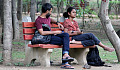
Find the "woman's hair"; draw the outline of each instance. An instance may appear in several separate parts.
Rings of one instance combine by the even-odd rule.
[[[50,11],[52,7],[53,9],[53,6],[49,3],[45,3],[44,5],[43,3],[42,9],[42,13],[45,13],[48,9]]]
[[[69,7],[67,10],[67,12],[64,12],[63,15],[66,19],[67,18],[69,17],[68,13],[71,13],[72,10],[76,8],[73,7]]]

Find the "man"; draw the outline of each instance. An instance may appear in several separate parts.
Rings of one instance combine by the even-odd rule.
[[[74,67],[73,67],[67,63],[69,62],[67,61],[73,61],[74,59],[69,56],[69,34],[67,33],[62,33],[62,31],[43,31],[42,24],[46,24],[50,26],[50,22],[51,23],[59,24],[57,25],[63,29],[65,28],[59,23],[58,23],[54,20],[50,18],[50,17],[53,7],[50,3],[47,3],[43,4],[42,8],[42,12],[40,16],[39,15],[35,22],[35,25],[37,29],[41,35],[51,35],[51,39],[50,44],[61,45],[63,45],[62,52],[63,57],[62,58],[62,64],[61,68],[70,69],[74,69]]]

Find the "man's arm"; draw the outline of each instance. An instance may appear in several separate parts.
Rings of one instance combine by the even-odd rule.
[[[56,23],[58,22],[56,21],[55,20],[51,18],[51,23],[57,24]]]
[[[43,31],[43,29],[40,29],[38,30],[41,35],[45,35],[54,34],[59,34],[63,32],[61,31]]]
[[[51,18],[51,23],[57,24],[60,29],[61,27],[62,31],[64,28],[62,24],[59,23],[61,22],[58,22]]]

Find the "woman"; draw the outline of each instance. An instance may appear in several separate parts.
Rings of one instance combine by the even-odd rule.
[[[91,46],[95,47],[95,45],[99,45],[101,47],[105,50],[110,52],[114,51],[114,49],[106,46],[101,43],[100,41],[94,34],[90,33],[85,33],[81,32],[78,26],[78,23],[74,20],[73,20],[76,16],[76,11],[74,7],[70,7],[67,9],[66,16],[68,16],[64,18],[68,18],[67,17],[69,18],[65,20],[63,24],[64,28],[64,32],[66,32],[70,34],[68,35],[72,37],[72,41],[69,42],[71,43],[82,44],[84,47]]]

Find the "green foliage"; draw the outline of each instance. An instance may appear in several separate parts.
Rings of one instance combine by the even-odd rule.
[[[54,49],[51,55],[50,59],[53,60],[60,60],[62,57],[62,49],[60,49],[56,48],[58,49]],[[56,56],[56,54],[57,54],[57,55]]]
[[[16,63],[13,64],[16,66],[24,66],[24,64],[20,62]]]
[[[19,51],[13,51],[12,54],[12,58],[15,59],[24,59],[25,57],[25,52]]]
[[[35,64],[27,64],[26,67],[35,66]]]
[[[109,1],[109,3],[114,4],[120,4],[120,1]]]
[[[57,0],[50,0],[50,1],[53,6],[57,6]]]
[[[13,44],[17,44],[23,46],[26,44],[19,42],[13,42]]]
[[[4,57],[0,56],[0,63],[3,62],[3,58]]]

